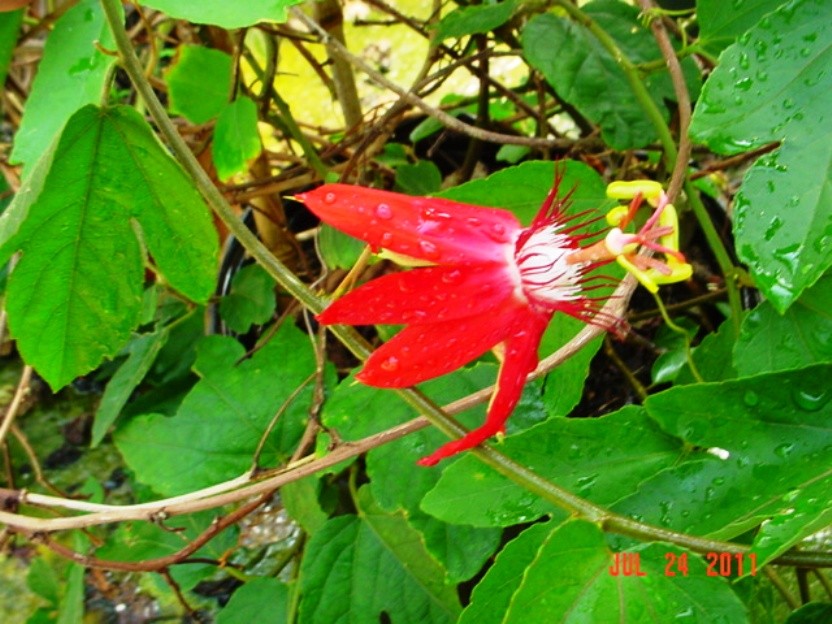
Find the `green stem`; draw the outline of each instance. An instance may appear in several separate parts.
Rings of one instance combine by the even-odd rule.
[[[177,132],[144,75],[123,25],[119,11],[119,0],[100,0],[113,34],[125,69],[177,159],[190,175],[210,207],[251,255],[280,285],[303,305],[314,313],[320,312],[328,302],[311,291],[284,265],[275,258],[236,216],[224,198],[201,167]],[[640,523],[625,517],[616,515],[546,480],[539,475],[488,446],[481,446],[472,451],[479,459],[520,486],[561,508],[600,524],[608,530],[640,539],[667,541],[700,552],[722,551],[745,552],[747,547],[682,534]],[[396,391],[410,406],[423,415],[436,427],[451,437],[461,437],[467,431],[415,388]],[[369,345],[351,328],[335,326],[330,330],[351,352],[361,359],[366,359],[372,353]],[[818,553],[819,562],[827,561],[821,556],[827,553]]]
[[[641,77],[641,73],[638,68],[617,45],[614,39],[589,16],[568,0],[555,0],[555,4],[565,10],[569,16],[590,31],[613,58],[621,69],[637,101],[653,125],[657,133],[664,152],[665,165],[668,171],[673,171],[678,155],[677,146],[659,108],[651,96]],[[735,330],[738,334],[742,307],[736,280],[736,271],[732,261],[697,191],[686,175],[684,187],[692,209],[724,277]]]
[[[686,330],[673,322],[669,315],[661,298],[655,292],[653,295],[659,310],[667,326],[673,331],[683,337],[685,345],[687,363],[695,380],[700,383],[704,383],[704,379],[694,361],[692,352],[690,336]]]

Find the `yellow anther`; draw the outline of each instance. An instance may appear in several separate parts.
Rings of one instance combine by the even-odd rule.
[[[627,216],[629,212],[628,206],[620,205],[609,211],[606,215],[606,220],[609,225],[615,227],[619,226]]]
[[[654,200],[658,198],[662,191],[662,187],[660,183],[650,180],[636,180],[632,181],[614,181],[607,186],[606,195],[610,198],[622,200],[628,200],[633,198],[640,194],[647,200]]]
[[[637,267],[624,256],[620,255],[616,259],[619,265],[620,265],[637,279],[648,291],[654,294],[658,292],[658,286],[648,273],[648,272]]]
[[[654,269],[650,269],[646,272],[655,284],[663,285],[685,281],[691,278],[693,271],[691,264],[680,262],[672,257],[668,257],[666,265],[670,270],[670,274],[662,274]]]
[[[674,251],[679,251],[678,220],[677,212],[673,204],[667,203],[659,217],[659,223],[660,227],[668,227],[673,228],[671,232],[660,237],[660,244],[665,247]]]
[[[661,285],[685,281],[691,277],[693,270],[691,265],[683,261],[683,257],[679,252],[678,217],[675,207],[668,203],[661,186],[658,182],[646,180],[612,182],[607,188],[607,197],[626,201],[641,196],[657,209],[661,209],[657,222],[649,226],[648,232],[641,231],[638,235],[626,235],[619,227],[630,215],[631,207],[622,205],[612,209],[606,214],[606,219],[612,227],[604,241],[605,246],[609,252],[624,269],[630,273],[649,291],[655,294]],[[634,261],[640,243],[657,251],[662,250],[664,257],[657,267],[639,268]],[[654,244],[649,242],[649,233],[657,228],[668,230]]]

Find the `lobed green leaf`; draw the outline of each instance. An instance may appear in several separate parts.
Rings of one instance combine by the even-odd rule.
[[[205,206],[188,177],[158,142],[144,119],[132,108],[86,106],[73,115],[56,144],[42,157],[7,211],[0,217],[0,256],[5,257],[20,249],[23,253],[9,281],[7,307],[10,328],[24,357],[56,389],[97,366],[104,358],[114,356],[130,336],[140,317],[146,250],[171,286],[195,301],[206,301],[213,288],[218,239]]]
[[[202,377],[183,401],[174,417],[148,413],[134,418],[116,430],[115,441],[126,462],[141,482],[150,486],[159,494],[171,496],[203,488],[239,476],[252,467],[255,450],[273,418],[279,416],[262,452],[261,465],[272,466],[288,457],[301,437],[306,421],[313,388],[309,381],[317,366],[307,336],[292,326],[284,324],[269,342],[250,358],[237,363],[244,355],[243,347],[230,338],[211,336],[203,341],[195,368]],[[281,412],[281,407],[304,382],[306,386]]]
[[[766,533],[766,556],[780,552],[816,530],[819,522],[828,521],[828,502],[832,497],[832,425],[832,395],[828,387],[832,365],[819,365],[802,369],[716,383],[698,384],[674,388],[648,398],[645,405],[648,412],[667,432],[684,440],[690,445],[713,450],[703,456],[698,454],[677,466],[667,468],[640,484],[638,491],[613,506],[615,510],[635,517],[642,521],[682,532],[724,539],[735,537],[771,518],[782,516],[781,520],[800,517],[801,521],[776,522],[779,528]]]
[[[695,555],[665,544],[644,544],[619,553],[638,562],[638,573],[626,576],[612,573],[614,559],[600,528],[586,521],[574,520],[561,525],[553,522],[534,526],[524,532],[504,549],[473,594],[471,603],[463,613],[459,624],[508,624],[532,622],[665,622],[683,618],[687,621],[705,624],[716,622],[747,622],[744,607],[724,580],[707,578],[703,561]],[[685,555],[689,572],[685,575],[668,566],[668,554],[676,559]]]
[[[308,541],[301,566],[301,596],[299,618],[301,624],[328,624],[339,621],[362,623],[377,622],[383,612],[393,621],[402,624],[441,624],[455,622],[460,611],[459,602],[453,587],[445,583],[445,572],[426,550],[419,533],[409,526],[402,514],[386,514],[373,503],[368,488],[364,487],[358,493],[359,514],[355,516],[342,516],[331,519]]]
[[[259,577],[247,582],[233,593],[230,599],[217,616],[216,624],[287,624],[289,620],[289,611],[290,597],[288,585],[275,578]]]

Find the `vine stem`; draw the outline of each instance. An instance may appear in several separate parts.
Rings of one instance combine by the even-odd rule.
[[[236,216],[224,198],[198,163],[174,127],[147,80],[123,25],[118,9],[118,0],[100,0],[111,29],[124,67],[174,154],[191,177],[211,208],[252,256],[284,288],[311,312],[321,312],[326,302],[310,290],[290,271],[272,255]],[[612,513],[552,483],[490,447],[482,446],[471,451],[485,463],[522,487],[561,508],[595,522],[608,530],[640,539],[667,541],[700,552],[718,551],[743,552],[747,550],[745,546],[682,534],[641,523]],[[398,390],[400,396],[439,429],[451,436],[462,436],[465,430],[424,395],[413,389]],[[350,328],[335,326],[331,331],[355,354],[364,360],[370,353],[370,347]],[[612,309],[624,307],[634,288],[634,280],[628,279],[623,282],[607,305]],[[270,490],[278,485],[275,481],[265,480],[250,486],[249,495]],[[827,552],[814,559],[807,553],[795,553],[806,560],[821,561],[821,565],[832,565],[832,557]],[[0,522],[19,526],[15,515],[0,511]],[[586,327],[586,335],[604,331],[596,327]],[[54,521],[80,521],[85,517],[50,519]],[[32,521],[41,519],[27,518]]]
[[[2,446],[9,429],[12,425],[16,416],[22,405],[28,391],[33,371],[32,366],[26,365],[23,369],[17,388],[11,401],[5,412],[0,418],[0,446]]]

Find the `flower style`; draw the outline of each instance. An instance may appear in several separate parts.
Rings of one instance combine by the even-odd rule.
[[[317,319],[323,324],[405,324],[405,328],[373,353],[356,379],[374,387],[403,388],[451,372],[493,348],[501,359],[496,388],[489,405],[485,423],[460,439],[451,441],[418,462],[427,467],[504,432],[504,425],[519,400],[526,378],[538,366],[538,347],[543,333],[556,311],[612,329],[613,321],[597,317],[602,302],[586,295],[589,270],[615,259],[653,290],[657,284],[688,278],[690,273],[676,243],[675,212],[657,183],[611,187],[613,196],[634,198],[629,209],[612,211],[608,218],[615,226],[604,239],[591,245],[564,211],[571,193],[558,199],[558,179],[531,225],[525,229],[511,212],[436,198],[415,197],[355,186],[330,184],[298,196],[322,221],[368,243],[374,251],[383,250],[418,261],[421,267],[375,279],[334,302]],[[623,233],[644,197],[657,207],[651,219],[637,234]],[[664,255],[665,261],[637,254],[643,246]]]

